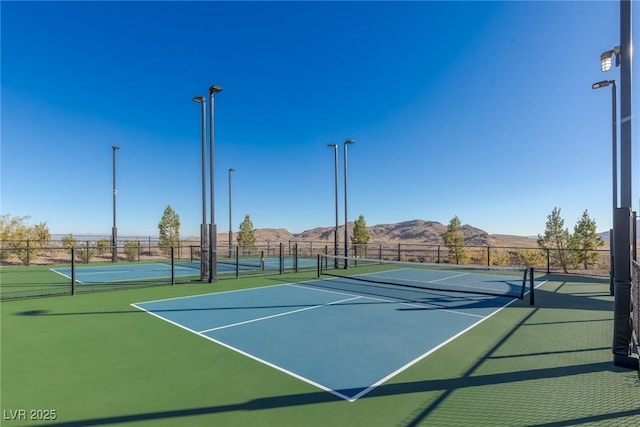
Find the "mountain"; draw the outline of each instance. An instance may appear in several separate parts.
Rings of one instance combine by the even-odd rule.
[[[381,224],[367,227],[371,238],[370,243],[406,243],[443,244],[441,235],[446,232],[447,227],[439,222],[416,219],[393,224]],[[536,238],[497,234],[490,234],[478,228],[465,224],[461,228],[467,246],[521,247],[537,247]],[[268,228],[255,230],[255,234],[258,241],[263,242],[267,241],[274,242],[300,241],[333,242],[334,236],[334,227],[319,227],[299,233],[291,233],[285,229],[274,229]],[[344,241],[344,226],[340,226],[338,230],[338,241]],[[228,233],[219,233],[218,238],[219,242],[228,240]],[[349,222],[349,229],[353,230],[353,222]]]
[[[606,232],[598,233],[599,236],[602,237],[607,247],[609,246],[610,242],[610,233],[611,232],[607,231]],[[640,240],[640,219],[639,219],[636,226],[636,240]]]

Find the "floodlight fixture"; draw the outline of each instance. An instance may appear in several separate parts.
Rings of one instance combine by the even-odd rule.
[[[223,89],[224,88],[215,84],[210,86],[209,91],[210,94],[217,93],[221,92]]]
[[[610,71],[612,67],[612,58],[614,54],[616,57],[615,64],[617,68],[620,64],[620,46],[616,46],[615,48],[606,51],[601,54],[601,71],[606,72]]]
[[[597,89],[610,86],[610,85],[615,84],[615,80],[604,80],[606,81],[602,81],[592,84],[592,89]]]

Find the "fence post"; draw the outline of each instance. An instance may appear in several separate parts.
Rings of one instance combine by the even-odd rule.
[[[487,266],[488,266],[492,265],[490,263],[490,246],[487,246]]]
[[[550,274],[550,249],[548,248],[546,248],[547,256],[547,274]]]
[[[402,244],[398,243],[397,252],[397,261],[401,261],[401,245]]]
[[[297,241],[294,245],[294,257],[293,261],[294,267],[294,272],[297,273],[298,273],[298,244]]]
[[[76,294],[75,283],[75,247],[71,247],[71,295],[75,295]]]

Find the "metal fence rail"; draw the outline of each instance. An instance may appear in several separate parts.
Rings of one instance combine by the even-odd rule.
[[[117,247],[105,245],[103,239],[76,241],[73,248],[63,247],[58,243],[51,246],[42,246],[24,241],[18,242],[0,241],[0,300],[45,295],[64,295],[102,290],[180,283],[202,280],[202,260],[208,257],[207,249],[191,242],[173,248],[161,247],[156,240],[121,240]],[[349,245],[350,256],[377,259],[435,263],[456,263],[473,265],[534,267],[539,272],[564,273],[557,251],[534,248],[464,246],[464,256],[456,258],[446,245],[394,243],[377,243],[362,245]],[[317,267],[312,261],[320,254],[335,255],[333,242],[294,241],[282,242],[260,242],[250,247],[233,245],[223,241],[217,247],[217,278],[222,279],[313,270]],[[606,276],[610,275],[610,258],[608,250],[584,251],[567,250],[566,258],[572,261],[567,273]],[[153,277],[132,274],[125,277],[114,274],[114,266],[122,266],[126,270],[136,269],[135,265],[156,269],[157,275]],[[97,282],[85,283],[88,271],[101,279]],[[339,256],[345,249],[338,247]],[[76,279],[72,273],[80,272]],[[156,268],[149,265],[165,266]]]
[[[208,252],[201,257],[202,247],[193,245],[165,248],[156,246],[148,247],[132,240],[119,247],[103,247],[87,244],[70,248],[52,247],[0,247],[0,300],[45,296],[66,295],[146,286],[169,285],[207,280],[207,276],[202,275],[202,259],[208,260]],[[306,271],[315,271],[316,263],[312,258],[299,255],[297,245],[293,245],[290,254],[287,245],[270,243],[266,245],[255,245],[251,247],[218,246],[217,279],[230,279],[243,277]]]

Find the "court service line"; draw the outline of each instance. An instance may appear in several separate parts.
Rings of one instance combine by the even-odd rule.
[[[400,303],[400,304],[424,309],[426,305],[427,306],[433,306],[437,310],[454,314],[481,318],[485,317],[484,315],[480,315],[472,313],[468,313],[460,311],[454,310],[446,309],[434,304],[430,304],[424,303],[425,304],[415,303]]]
[[[454,314],[481,318],[485,315],[481,315],[443,308],[439,305],[430,303],[414,303],[402,302],[401,300],[381,298],[377,297],[367,296],[333,290],[320,289],[309,286],[295,285],[291,285],[292,286],[314,291],[331,293],[335,294],[344,295],[359,296],[364,299],[383,302],[392,303],[419,308],[433,307],[437,310]],[[425,293],[433,294],[435,293],[425,291]],[[339,303],[337,302],[332,304]]]
[[[456,275],[444,277],[442,278],[429,281],[426,283],[435,283],[441,281],[459,277],[464,276],[470,274],[468,273],[462,273]]]
[[[202,334],[229,328],[242,325],[260,321],[267,320],[273,318],[284,316],[296,313],[315,309],[336,304],[338,304],[357,299],[362,298],[361,296],[357,296],[345,299],[328,303],[318,305],[285,312],[263,317],[253,319],[208,329],[197,331],[197,333]]]

